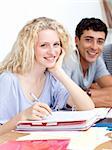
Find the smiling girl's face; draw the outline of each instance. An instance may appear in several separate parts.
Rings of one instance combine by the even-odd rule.
[[[43,30],[38,33],[38,40],[35,47],[35,52],[36,62],[41,65],[45,67],[46,68],[50,68],[54,66],[61,52],[60,40],[58,35],[56,31],[49,29],[45,30]]]

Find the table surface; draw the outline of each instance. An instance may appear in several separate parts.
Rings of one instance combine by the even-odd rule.
[[[28,140],[36,140],[53,139],[70,139],[70,143],[69,144],[68,149],[73,150],[83,150],[81,149],[90,150],[97,150],[108,149],[110,150],[110,147],[112,150],[112,138],[110,138],[108,137],[110,136],[112,137],[112,132],[107,131],[106,128],[101,128],[93,127],[85,131],[57,131],[51,132],[53,131],[45,132],[36,132],[24,133],[13,131],[5,134],[1,136],[0,137],[0,143],[3,143],[9,140],[21,140],[19,141]]]

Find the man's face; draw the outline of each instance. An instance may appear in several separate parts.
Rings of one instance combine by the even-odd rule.
[[[90,63],[95,62],[98,57],[101,53],[104,45],[105,38],[105,34],[106,33],[102,32],[90,30],[85,30],[81,36],[80,39],[77,37],[75,39],[76,44],[78,48],[80,55],[81,63],[89,64]]]

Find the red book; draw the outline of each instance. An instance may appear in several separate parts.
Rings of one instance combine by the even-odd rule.
[[[9,141],[5,143],[1,144],[0,145],[0,150],[59,150],[57,149],[62,150],[67,150],[67,147],[69,143],[69,139],[54,139],[52,140],[33,140],[17,141]]]

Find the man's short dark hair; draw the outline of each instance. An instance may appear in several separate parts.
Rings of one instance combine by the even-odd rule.
[[[108,31],[107,32],[107,27],[105,23],[99,19],[97,18],[85,18],[81,20],[78,24],[75,31],[75,35],[78,36],[79,40],[81,36],[82,35],[84,30],[90,30],[104,32],[105,34],[105,39],[106,39]]]

